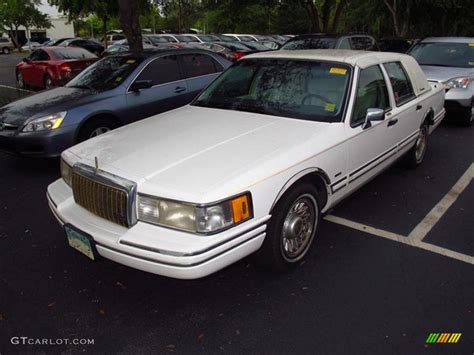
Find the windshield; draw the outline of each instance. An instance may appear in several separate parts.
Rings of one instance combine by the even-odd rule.
[[[227,70],[217,79],[194,101],[193,105],[198,106],[230,110],[244,111],[277,116],[323,122],[341,122],[352,69],[346,64],[282,59],[247,59],[239,62]]]
[[[238,42],[234,42],[230,43],[231,42],[226,42],[222,43],[221,41],[220,45],[233,51],[240,51],[247,52],[251,49],[245,45]]]
[[[73,87],[84,88],[92,90],[101,91],[110,90],[120,85],[138,66],[144,59],[130,56],[116,56],[105,58],[88,67],[66,85],[68,87]]]
[[[88,59],[97,58],[97,56],[86,50],[78,47],[67,47],[63,48],[57,48],[51,49],[51,50],[57,58],[65,60],[74,59]]]
[[[192,42],[199,42],[198,39],[192,36],[182,35],[175,35],[176,38],[181,42],[187,42],[185,43]]]
[[[255,39],[249,36],[244,35],[240,35],[238,36],[240,40],[244,42],[248,42],[255,41]]]
[[[281,49],[286,50],[311,49],[334,49],[337,42],[335,38],[315,37],[301,37],[290,40],[283,45]]]
[[[408,54],[412,55],[418,62],[421,65],[442,66],[451,67],[474,68],[474,43],[456,43],[436,42],[434,43],[424,42],[415,45],[409,52]]]

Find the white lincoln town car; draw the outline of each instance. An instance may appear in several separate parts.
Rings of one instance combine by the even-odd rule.
[[[422,163],[427,147],[428,137],[444,117],[444,86],[429,83],[413,57],[401,54],[332,50],[304,50],[254,54],[244,58],[223,73],[189,105],[118,129],[75,146],[62,153],[61,178],[48,187],[47,196],[50,208],[64,229],[70,245],[93,260],[103,257],[136,269],[175,278],[190,279],[203,277],[219,270],[258,250],[257,259],[279,271],[290,268],[302,260],[317,237],[321,216],[337,203],[367,182],[402,156],[408,165],[415,167]]]

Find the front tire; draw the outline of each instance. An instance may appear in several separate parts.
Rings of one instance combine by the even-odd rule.
[[[10,53],[10,49],[8,47],[4,47],[3,49],[2,47],[2,53],[5,54],[5,55]]]
[[[117,123],[114,120],[106,118],[93,118],[83,126],[80,131],[78,137],[78,141],[79,143],[98,136],[108,132],[118,127]]]
[[[290,190],[280,199],[274,208],[272,213],[272,217],[269,223],[265,240],[258,254],[259,261],[267,267],[274,270],[281,271],[289,270],[297,265],[303,260],[309,249],[317,232],[317,229],[320,223],[320,203],[317,198],[318,194],[318,190],[312,185],[308,183],[301,183]]]
[[[424,159],[427,149],[428,145],[429,129],[429,125],[425,122],[420,128],[419,134],[415,144],[407,153],[405,160],[408,167],[411,168],[416,168],[421,165]]]
[[[17,72],[16,76],[17,82],[17,86],[22,89],[24,89],[26,88],[26,84],[25,83],[21,72]]]
[[[465,109],[461,112],[462,116],[460,117],[461,119],[461,124],[466,127],[469,127],[473,125],[474,121],[474,102],[471,102],[471,107]]]

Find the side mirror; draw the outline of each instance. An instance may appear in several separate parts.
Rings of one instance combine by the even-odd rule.
[[[26,57],[21,60],[26,63],[30,63],[31,62],[29,58]]]
[[[367,111],[364,123],[362,127],[364,129],[366,129],[372,126],[371,122],[376,121],[383,121],[385,117],[385,112],[383,109],[375,108],[368,108]]]
[[[137,92],[143,89],[145,89],[149,88],[153,86],[153,84],[152,80],[138,80],[133,83],[132,83],[130,87],[130,91]]]

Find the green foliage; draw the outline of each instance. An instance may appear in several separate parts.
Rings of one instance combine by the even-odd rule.
[[[50,28],[52,25],[47,16],[38,11],[36,7],[40,2],[40,0],[0,0],[0,30],[5,31],[12,31],[18,29],[18,27],[23,26],[27,28],[33,27]]]

